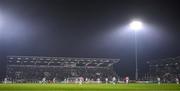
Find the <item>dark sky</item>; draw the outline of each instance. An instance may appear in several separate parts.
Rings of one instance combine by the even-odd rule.
[[[6,55],[38,56],[52,56],[75,57],[95,57],[102,58],[100,57],[111,58],[117,58],[121,59],[121,63],[117,65],[116,70],[121,75],[119,76],[129,75],[133,76],[134,68],[134,39],[133,32],[128,30],[126,26],[130,23],[129,22],[135,18],[137,18],[143,21],[144,25],[143,31],[138,32],[138,60],[139,64],[140,72],[144,71],[144,64],[149,60],[162,58],[173,57],[179,56],[180,52],[180,44],[179,40],[180,36],[180,22],[179,15],[180,7],[178,1],[174,0],[0,0],[0,52],[1,74],[3,74],[5,66]]]

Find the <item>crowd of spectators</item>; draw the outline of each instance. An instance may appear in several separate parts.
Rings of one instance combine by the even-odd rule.
[[[20,57],[12,56],[14,57],[8,57],[7,60],[8,58],[6,77],[9,81],[16,82],[30,82],[37,83],[43,79],[44,78],[46,78],[47,81],[52,81],[54,77],[59,82],[64,81],[64,79],[75,77],[80,77],[92,79],[96,80],[98,78],[104,80],[107,78],[112,79],[113,76],[117,77],[116,73],[113,70],[113,64],[119,60],[113,59],[109,59],[91,58],[72,58],[52,57],[22,57],[24,56]]]
[[[37,82],[41,81],[45,76],[46,80],[53,80],[51,79],[56,78],[59,82],[62,81],[67,78],[72,77],[81,77],[85,78],[94,79],[94,80],[98,78],[99,78],[103,80],[106,78],[111,78],[117,75],[115,73],[111,68],[87,68],[83,67],[79,68],[59,67],[39,67],[28,67],[24,66],[22,67],[16,66],[12,66],[14,67],[8,67],[7,76],[7,78],[12,80],[14,82],[19,82],[17,81],[24,82]]]
[[[180,76],[180,56],[178,57],[172,58],[168,58],[164,59],[154,60],[149,63],[149,75],[150,73],[149,79],[152,80],[156,80],[158,78],[162,79],[161,80],[161,82],[169,83],[170,82],[176,82],[174,81],[178,78],[179,80]]]

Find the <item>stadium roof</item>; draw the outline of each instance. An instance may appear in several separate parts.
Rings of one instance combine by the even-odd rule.
[[[18,66],[25,65],[38,66],[36,65],[41,66],[49,66],[66,67],[110,67],[114,64],[119,62],[120,60],[121,59],[116,59],[100,58],[83,58],[67,57],[50,57],[34,56],[7,56],[7,59],[8,65],[14,65]]]

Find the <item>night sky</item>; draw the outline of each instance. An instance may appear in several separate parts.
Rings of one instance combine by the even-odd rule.
[[[115,69],[121,77],[122,76],[129,75],[130,77],[134,76],[135,69],[134,52],[134,34],[132,30],[128,29],[128,24],[134,19],[138,19],[142,21],[144,26],[142,30],[138,32],[138,61],[139,69],[140,73],[146,70],[145,66],[146,62],[155,59],[180,56],[180,29],[180,20],[179,15],[180,8],[178,0],[0,0],[0,63],[1,79],[4,75],[5,69],[6,56],[10,55],[29,56],[47,56],[70,57],[77,57],[116,58],[121,59],[120,63],[116,65]]]

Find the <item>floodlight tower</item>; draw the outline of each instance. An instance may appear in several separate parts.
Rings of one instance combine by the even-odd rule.
[[[141,21],[139,21],[135,20],[137,21],[132,21],[129,25],[129,26],[134,32],[134,37],[135,41],[134,39],[135,43],[135,79],[137,82],[138,78],[138,61],[137,48],[138,47],[137,42],[137,34],[136,33],[142,29],[142,25],[143,25]]]

